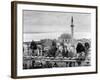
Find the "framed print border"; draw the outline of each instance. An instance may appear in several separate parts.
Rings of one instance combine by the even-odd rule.
[[[98,34],[97,30],[98,26],[97,23],[98,25],[98,16],[97,18],[98,14],[97,15],[98,11],[97,6],[80,5],[66,4],[51,3],[44,3],[40,2],[42,3],[38,2],[31,2],[17,1],[12,1],[11,4],[11,77],[14,78],[28,78],[35,77],[33,78],[38,77],[43,77],[58,76],[73,75],[89,74],[93,74],[98,72],[98,64],[97,66],[98,62],[98,56],[97,51],[98,47],[97,49],[98,41]],[[96,30],[95,33],[96,33],[95,36],[96,40],[95,38],[96,44],[95,42],[96,47],[95,52],[96,50],[95,59],[96,57],[95,71],[83,72],[69,73],[64,73],[52,74],[38,75],[34,75],[20,76],[16,75],[18,74],[17,69],[18,68],[17,61],[18,57],[17,56],[18,52],[17,50],[18,42],[17,44],[18,40],[17,42],[18,34],[17,36],[18,30],[18,23],[17,21],[19,16],[17,16],[17,9],[18,11],[17,7],[19,7],[16,5],[21,4],[25,5],[23,4],[28,5],[40,5],[51,6],[55,7],[53,6],[58,7],[65,7],[80,8],[85,8],[94,9],[96,10],[95,19],[96,17],[95,21],[96,19],[95,24],[96,24],[95,27],[96,25],[95,30]]]

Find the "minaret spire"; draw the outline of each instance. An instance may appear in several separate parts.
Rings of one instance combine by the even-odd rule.
[[[71,30],[72,40],[74,36],[74,28],[73,19],[73,15],[71,18]]]

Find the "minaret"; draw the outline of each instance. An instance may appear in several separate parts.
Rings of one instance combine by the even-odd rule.
[[[73,19],[73,15],[71,18],[71,30],[72,40],[74,36],[74,28]]]

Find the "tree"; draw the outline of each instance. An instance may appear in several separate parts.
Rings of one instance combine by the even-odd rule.
[[[78,43],[76,49],[77,53],[81,53],[83,51],[84,53],[85,49],[83,45],[81,44],[83,43]]]
[[[90,49],[88,48],[90,48],[90,44],[87,42],[83,45],[85,45],[85,55],[88,56],[89,54]]]
[[[33,51],[37,49],[37,45],[35,41],[32,40],[31,45],[30,43],[30,48],[31,48],[33,53],[35,52]]]
[[[56,46],[56,42],[54,41],[52,41],[52,46]]]
[[[91,47],[90,46],[88,42],[86,42],[85,45],[86,50],[87,50]]]
[[[50,57],[55,57],[56,51],[57,51],[56,42],[54,41],[52,41],[52,46],[51,44],[49,51],[48,49],[47,55]]]

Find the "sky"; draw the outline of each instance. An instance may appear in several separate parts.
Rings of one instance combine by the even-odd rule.
[[[67,12],[62,12],[46,11],[41,11],[27,10],[23,10],[23,29],[24,37],[24,41],[25,41],[29,40],[27,41],[33,40],[31,39],[37,40],[45,38],[49,38],[53,39],[58,37],[63,33],[67,33],[71,34],[71,18],[73,15],[74,31],[74,37],[77,38],[90,38],[91,28],[91,14],[87,13],[83,13]]]

